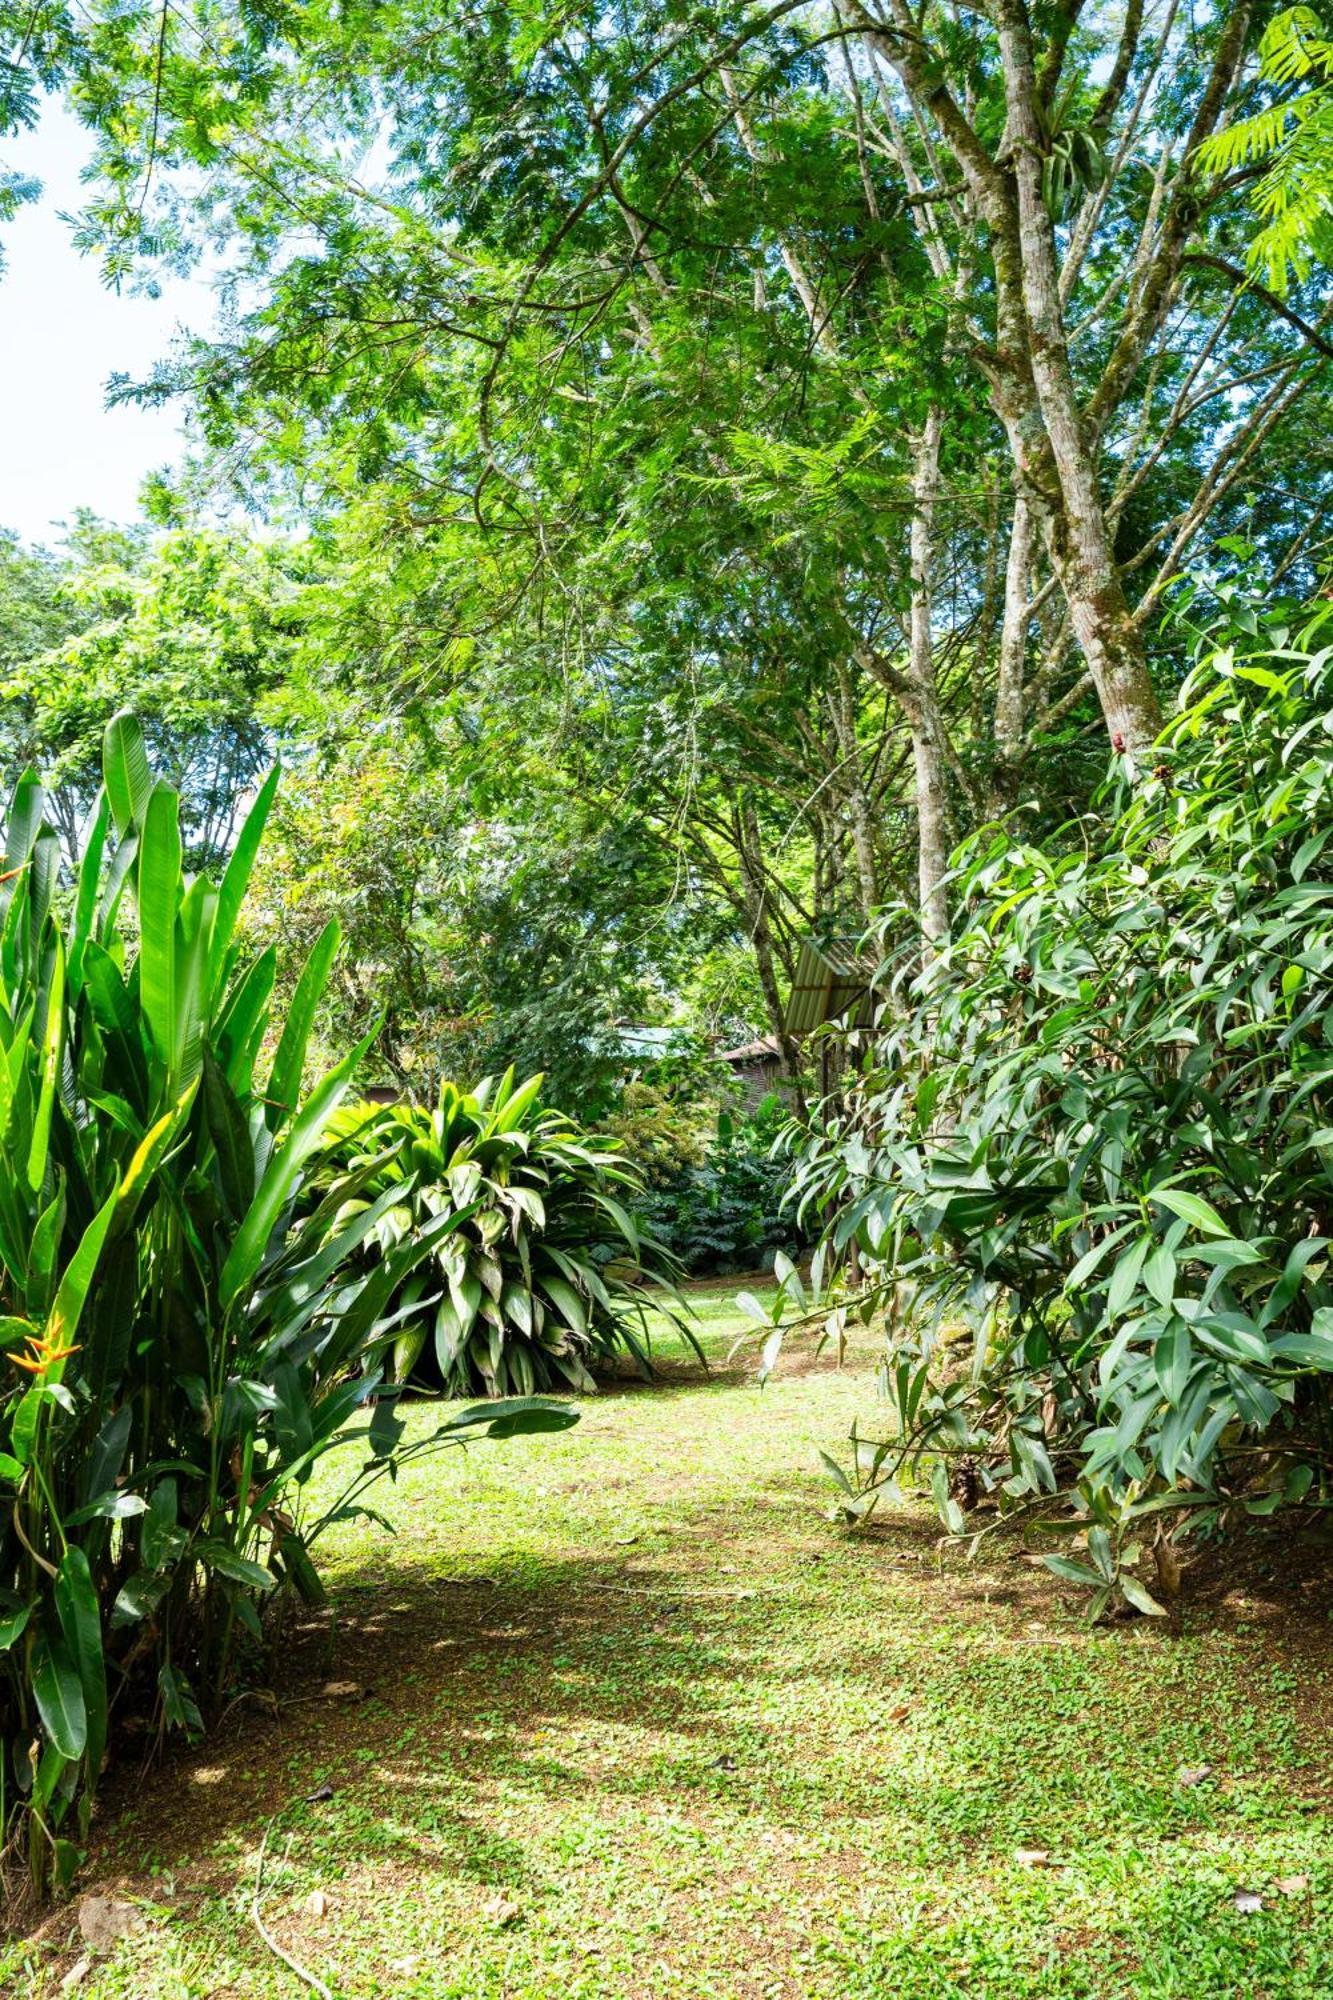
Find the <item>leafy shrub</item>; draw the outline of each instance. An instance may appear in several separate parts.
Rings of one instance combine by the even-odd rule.
[[[667,1083],[638,1077],[625,1084],[618,1107],[603,1122],[603,1129],[614,1147],[637,1170],[648,1188],[668,1185],[690,1168],[705,1164],[715,1137],[719,1107],[716,1097],[683,1092]]]
[[[821,1269],[835,1272],[854,1244],[873,1281],[861,1301],[891,1299],[886,1376],[897,1435],[867,1452],[844,1497],[855,1514],[905,1465],[933,1457],[936,1498],[949,1529],[969,1533],[968,1501],[1062,1517],[1080,1531],[1080,1555],[1050,1561],[1094,1590],[1098,1611],[1120,1590],[1143,1610],[1156,1607],[1132,1568],[1147,1525],[1168,1586],[1175,1566],[1165,1538],[1328,1498],[1333,1465],[1333,843],[1333,663],[1325,611],[1302,633],[1248,616],[1213,638],[1184,693],[1183,710],[1138,781],[1119,766],[1101,818],[1080,822],[1061,853],[1025,847],[991,829],[961,851],[957,877],[967,920],[927,978],[891,959],[892,1000],[870,1066],[800,1166],[801,1200],[827,1224]]]
[[[445,1081],[433,1112],[406,1105],[349,1107],[334,1120],[342,1161],[360,1191],[334,1212],[331,1229],[362,1227],[362,1260],[391,1259],[401,1244],[429,1235],[433,1250],[423,1270],[405,1276],[393,1293],[392,1311],[401,1324],[394,1348],[394,1371],[400,1384],[415,1372],[436,1376],[450,1393],[527,1394],[556,1385],[590,1390],[592,1367],[624,1351],[649,1366],[647,1279],[670,1286],[675,1264],[651,1230],[640,1227],[630,1211],[642,1185],[625,1161],[556,1110],[540,1106],[541,1075],[516,1086],[512,1070],[465,1093]]]
[[[789,1119],[783,1102],[775,1095],[763,1100],[747,1118],[721,1112],[711,1144],[700,1160],[685,1162],[648,1186],[642,1211],[690,1275],[731,1273],[771,1266],[777,1254],[799,1255],[808,1244],[808,1233],[788,1200],[793,1168],[780,1136]]]
[[[338,940],[332,925],[315,946],[262,1076],[275,955],[245,958],[233,935],[277,776],[265,781],[218,884],[183,873],[178,795],[152,778],[138,726],[120,717],[106,731],[105,778],[67,912],[58,893],[58,848],[35,776],[20,778],[8,815],[0,913],[0,1371],[0,1697],[5,1835],[24,1834],[35,1887],[71,1874],[104,1756],[113,1701],[146,1688],[165,1723],[193,1729],[226,1688],[238,1641],[262,1636],[259,1607],[281,1582],[320,1597],[310,1546],[333,1513],[306,1519],[301,1494],[319,1457],[349,1435],[367,1439],[344,1505],[393,1460],[401,1431],[390,1396],[365,1415],[382,1382],[383,1317],[395,1285],[456,1223],[447,1217],[365,1275],[348,1262],[400,1188],[332,1230],[356,1179],[333,1180],[322,1200],[298,1213],[294,1201],[362,1050],[354,1048],[302,1097],[305,1037]],[[525,1406],[464,1412],[446,1422],[437,1441],[573,1417]]]

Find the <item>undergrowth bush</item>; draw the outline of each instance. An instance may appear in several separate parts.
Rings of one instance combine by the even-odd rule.
[[[351,1227],[369,1206],[375,1210],[359,1253],[362,1261],[392,1257],[400,1244],[452,1222],[419,1270],[404,1275],[391,1304],[398,1326],[393,1368],[399,1383],[416,1374],[455,1393],[526,1394],[556,1386],[585,1390],[595,1387],[591,1369],[627,1352],[646,1370],[650,1367],[650,1312],[668,1310],[677,1264],[651,1229],[634,1218],[643,1183],[624,1159],[555,1109],[540,1104],[541,1075],[516,1085],[512,1071],[466,1092],[445,1081],[433,1111],[407,1105],[346,1107],[334,1121],[341,1163],[356,1177],[359,1192],[337,1208],[329,1227]]]
[[[748,1113],[718,1112],[704,1148],[695,1155],[664,1163],[649,1175],[641,1210],[692,1277],[770,1268],[778,1254],[799,1255],[808,1244],[802,1222],[786,1199],[791,1184],[792,1162],[780,1139],[789,1119],[786,1104],[774,1093]]]
[[[472,1436],[572,1422],[549,1404],[463,1410],[404,1454],[392,1398],[380,1394],[391,1298],[411,1269],[458,1225],[452,1215],[407,1238],[368,1273],[354,1266],[355,1251],[405,1189],[401,1178],[334,1228],[333,1219],[360,1190],[356,1174],[332,1179],[318,1202],[296,1204],[362,1049],[353,1049],[303,1096],[306,1038],[338,941],[332,924],[315,945],[267,1062],[275,956],[240,949],[235,928],[277,777],[263,785],[218,883],[183,872],[178,795],[152,779],[138,726],[121,716],[106,731],[105,778],[72,890],[61,890],[58,844],[35,776],[20,778],[9,810],[0,883],[0,1824],[8,1849],[21,1844],[36,1889],[73,1872],[118,1706],[149,1703],[160,1725],[196,1729],[225,1696],[239,1647],[261,1640],[263,1604],[282,1585],[321,1597],[310,1548],[328,1522],[356,1509],[366,1484],[414,1451]],[[350,1436],[362,1439],[340,1501],[314,1516],[303,1505],[304,1488],[319,1457]]]
[[[1135,774],[1119,759],[1100,811],[1073,826],[1057,852],[1028,847],[991,828],[961,850],[954,884],[963,916],[953,941],[924,977],[910,948],[888,955],[883,1022],[870,1062],[800,1164],[799,1198],[826,1226],[815,1274],[833,1316],[889,1305],[884,1385],[895,1421],[889,1439],[859,1442],[854,1473],[838,1472],[847,1514],[863,1515],[904,1468],[929,1467],[942,1518],[957,1536],[1021,1513],[1061,1522],[1076,1531],[1076,1549],[1050,1563],[1091,1590],[1098,1613],[1122,1594],[1143,1611],[1161,1607],[1134,1568],[1152,1537],[1160,1596],[1179,1574],[1172,1544],[1182,1533],[1330,1501],[1333,1457],[1333,656],[1327,609],[1301,630],[1247,615],[1211,637],[1151,765]]]

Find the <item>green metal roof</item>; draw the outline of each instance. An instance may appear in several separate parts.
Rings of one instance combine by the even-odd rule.
[[[807,938],[802,946],[785,1015],[785,1028],[793,1035],[806,1034],[828,1021],[841,1021],[850,1026],[870,1025],[874,1009],[871,968],[858,954],[851,940],[836,940],[823,944]]]

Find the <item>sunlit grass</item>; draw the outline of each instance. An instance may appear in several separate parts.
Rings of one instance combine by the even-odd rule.
[[[260,1836],[272,1821],[264,1909],[274,1933],[339,1995],[434,2000],[799,2000],[1322,2000],[1333,1987],[1333,1881],[1320,1720],[1294,1708],[1297,1665],[1263,1622],[1168,1634],[1146,1624],[1090,1634],[1048,1576],[1002,1547],[983,1566],[939,1559],[926,1513],[903,1512],[858,1541],[829,1524],[815,1454],[876,1417],[870,1335],[845,1367],[799,1360],[759,1391],[752,1363],[589,1399],[575,1431],[434,1458],[379,1497],[398,1534],[344,1523],[327,1550],[339,1623],[292,1635],[279,1664],[280,1711],[244,1702],[216,1738],[138,1787],[122,1783],[89,1879],[125,1882],[150,1901],[150,1926],[76,1989],[92,2000],[276,2000],[303,1990],[257,1940],[249,1915]],[[0,1991],[52,1993],[72,1956],[53,1941],[0,1954]],[[705,1348],[716,1359],[743,1325],[726,1291],[699,1301]],[[330,1675],[367,1697],[320,1698]],[[1253,1916],[1234,1907],[1241,1887],[1263,1896]],[[1178,1773],[1208,1766],[1206,1781],[1182,1787]]]

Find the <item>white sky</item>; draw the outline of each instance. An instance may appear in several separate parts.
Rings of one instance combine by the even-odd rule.
[[[0,162],[42,180],[43,194],[0,230],[6,265],[0,280],[0,527],[13,528],[30,541],[57,539],[55,526],[83,505],[115,521],[132,518],[143,477],[181,456],[180,414],[175,409],[105,408],[105,383],[118,370],[138,379],[168,350],[178,326],[206,332],[213,321],[212,297],[206,279],[164,280],[160,300],[112,294],[102,285],[96,261],[78,256],[60,212],[74,212],[82,201],[79,174],[91,151],[90,138],[68,112],[51,103],[37,130],[0,143]]]

